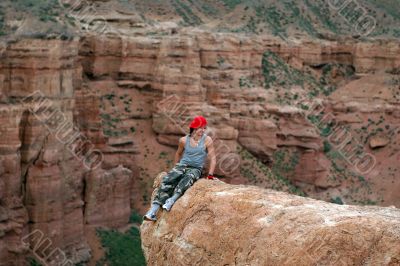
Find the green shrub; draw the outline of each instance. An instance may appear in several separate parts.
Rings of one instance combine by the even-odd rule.
[[[0,9],[0,36],[7,34],[4,31],[4,13],[2,9]],[[2,8],[1,5],[0,8]]]
[[[97,229],[97,235],[100,237],[102,245],[106,250],[105,259],[109,262],[105,265],[116,266],[141,266],[146,264],[143,252],[141,248],[140,231],[135,227],[131,227],[127,233],[122,233],[115,230],[111,230]]]
[[[43,265],[36,260],[36,259],[32,257],[28,257],[27,260],[29,265],[32,266],[41,266]]]
[[[193,13],[192,9],[189,6],[182,2],[178,0],[173,0],[172,3],[177,13],[183,18],[184,22],[188,25],[194,26],[195,25],[199,25],[203,23],[201,19]]]
[[[330,202],[333,203],[337,204],[342,205],[344,204],[341,198],[339,197],[335,197],[337,198],[331,198]]]
[[[40,20],[44,22],[51,21],[56,22],[56,17],[60,15],[59,14],[61,7],[58,1],[59,0],[16,0],[11,2],[13,3],[13,4],[16,9],[20,11],[28,12],[39,18]]]
[[[134,223],[141,224],[143,220],[142,215],[141,215],[134,210],[134,212],[133,210],[129,219],[130,224],[131,223]]]
[[[222,0],[222,1],[225,5],[226,6],[231,9],[233,9],[238,5],[242,3],[242,0]]]
[[[323,149],[324,153],[326,153],[330,152],[332,147],[331,146],[331,145],[328,141],[324,140],[323,145]]]

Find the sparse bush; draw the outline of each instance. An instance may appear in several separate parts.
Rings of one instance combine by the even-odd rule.
[[[335,197],[337,198],[331,198],[330,202],[333,203],[337,204],[342,205],[344,204],[341,198],[339,197]]]
[[[242,0],[221,0],[224,2],[225,6],[226,6],[231,9],[235,8],[238,5],[242,3]]]
[[[28,12],[39,18],[41,21],[46,22],[50,21],[55,22],[56,22],[56,17],[60,15],[59,14],[61,7],[59,4],[58,0],[14,0],[13,3],[16,9],[21,11]]]
[[[129,230],[126,234],[122,233],[115,230],[111,230],[97,229],[97,235],[100,237],[102,245],[106,250],[106,254],[105,259],[107,260],[107,264],[111,266],[142,266],[146,265],[145,260],[141,246],[140,233],[138,229],[133,226]]]
[[[327,153],[331,151],[331,145],[328,141],[324,140],[323,145],[323,149],[324,153]]]
[[[141,224],[143,220],[142,216],[134,210],[134,212],[133,210],[130,217],[129,220],[130,223],[134,223]]]

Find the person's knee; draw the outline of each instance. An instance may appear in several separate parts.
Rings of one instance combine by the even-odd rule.
[[[163,180],[162,179],[162,184],[167,185],[169,185],[174,184],[179,177],[180,175],[176,173],[173,173],[173,174],[165,176]]]

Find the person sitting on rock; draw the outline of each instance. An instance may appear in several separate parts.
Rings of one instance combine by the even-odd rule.
[[[206,119],[202,116],[197,116],[192,121],[190,125],[190,133],[184,137],[180,138],[178,149],[175,155],[175,165],[171,171],[164,177],[149,210],[144,216],[144,220],[156,221],[156,214],[161,205],[165,211],[170,211],[173,205],[182,194],[199,179],[202,174],[207,155],[210,156],[210,162],[209,173],[207,179],[216,179],[213,175],[216,163],[216,158],[212,138],[205,134],[207,123]]]

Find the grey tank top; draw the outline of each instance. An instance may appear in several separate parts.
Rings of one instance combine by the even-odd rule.
[[[179,163],[182,164],[190,166],[199,168],[203,168],[204,163],[207,156],[207,152],[205,144],[206,133],[201,138],[197,147],[192,147],[190,144],[190,136],[188,135],[186,136],[186,140],[184,152],[182,157]]]

